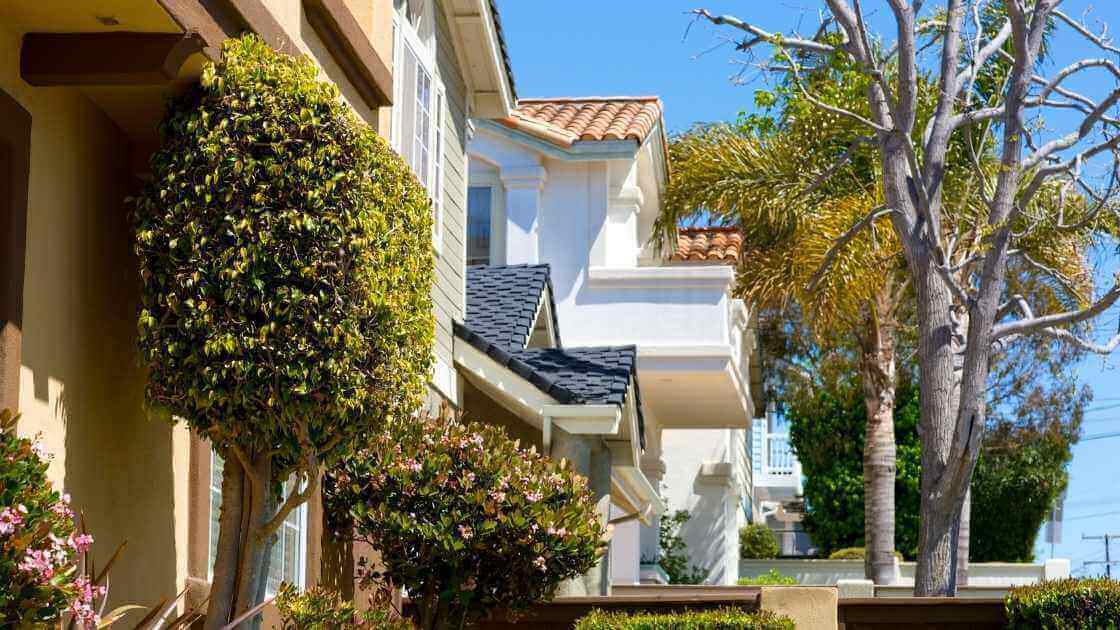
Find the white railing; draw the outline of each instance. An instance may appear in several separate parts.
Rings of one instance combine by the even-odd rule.
[[[796,469],[797,460],[790,443],[788,435],[778,434],[767,434],[766,439],[766,460],[765,465],[767,474],[776,475],[792,475]]]

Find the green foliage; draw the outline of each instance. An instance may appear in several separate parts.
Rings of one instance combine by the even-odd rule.
[[[864,547],[850,547],[837,550],[828,555],[828,559],[833,560],[864,560],[866,556],[866,552]],[[903,555],[896,550],[894,553],[895,557],[901,560]]]
[[[79,569],[81,558],[92,542],[92,537],[76,530],[68,496],[54,490],[46,475],[49,459],[38,442],[15,436],[17,417],[4,408],[0,413],[0,586],[0,627],[31,627],[59,621],[66,612],[71,613],[75,621],[83,625],[96,622],[95,601],[104,594],[104,586],[94,585]]]
[[[776,558],[780,552],[780,546],[774,533],[765,524],[753,523],[742,527],[739,532],[739,540],[740,558],[749,559],[767,559]]]
[[[796,626],[788,617],[777,615],[769,611],[749,612],[737,609],[728,608],[714,611],[687,612],[664,614],[632,614],[605,612],[596,610],[578,621],[574,630],[793,630]]]
[[[183,418],[221,450],[235,444],[247,453],[276,452],[275,478],[282,481],[312,447],[328,461],[341,455],[382,418],[415,410],[425,389],[433,332],[430,291],[433,276],[430,201],[406,165],[375,132],[356,118],[333,84],[321,81],[313,60],[279,54],[254,35],[225,43],[222,63],[205,67],[200,84],[172,103],[161,127],[163,144],[150,161],[152,177],[135,203],[136,244],[142,287],[138,326],[140,353],[149,373],[147,398]]]
[[[1017,587],[1010,590],[1005,601],[1009,628],[1014,630],[1039,629],[1048,630],[1115,629],[1120,627],[1120,581],[1101,579],[1071,579],[1043,582],[1034,585]]]
[[[366,438],[368,447],[329,475],[324,486],[324,502],[333,532],[353,532],[379,553],[384,572],[367,576],[407,588],[420,609],[423,628],[456,627],[462,619],[474,619],[496,606],[516,611],[551,596],[559,582],[588,572],[605,551],[604,530],[586,481],[565,464],[519,448],[500,428],[425,414],[388,423],[385,429]]]
[[[737,584],[743,586],[785,585],[795,585],[799,583],[795,577],[782,575],[777,569],[771,569],[764,574],[754,577],[743,577],[738,580]]]
[[[997,408],[984,440],[984,447],[972,480],[970,560],[977,562],[1032,562],[1033,546],[1041,524],[1068,481],[1067,465],[1079,430],[1081,411],[1087,398],[1058,384],[1049,390],[1029,388],[1011,407],[1030,406],[1013,419]],[[787,410],[791,428],[791,440],[806,476],[804,490],[807,506],[803,525],[822,555],[833,557],[833,551],[864,545],[862,458],[866,414],[857,383],[846,387],[827,387],[802,398],[793,398]],[[907,378],[898,386],[895,415],[897,454],[896,500],[896,547],[905,559],[916,557],[921,467],[918,433],[919,402],[917,388]]]
[[[1067,464],[1072,458],[1071,444],[1076,438],[1069,425],[1055,424],[1042,428],[1029,427],[1017,429],[1007,421],[992,428],[985,435],[985,444],[971,485],[972,495],[970,560],[977,562],[995,561],[1016,562],[1030,562],[1034,560],[1034,545],[1037,534],[1055,502],[1068,484]]]
[[[863,453],[866,424],[866,411],[858,384],[849,384],[847,388],[823,389],[791,404],[787,411],[790,427],[790,438],[805,475],[806,516],[802,524],[823,557],[846,547],[862,547],[864,543],[863,472]],[[895,545],[905,558],[914,558],[917,554],[920,495],[920,443],[917,431],[919,409],[917,387],[905,382],[899,385],[896,395],[895,428],[897,451],[897,473],[895,489]]]
[[[300,593],[291,583],[283,583],[275,599],[283,630],[346,630],[352,628],[371,630],[411,630],[415,627],[410,622],[391,616],[385,595],[381,590],[372,597],[369,609],[359,613],[353,603],[342,599],[339,594],[321,587],[314,587]]]
[[[659,551],[660,555],[657,562],[667,576],[670,584],[702,584],[707,578],[707,571],[690,563],[686,544],[680,534],[680,529],[692,517],[688,510],[678,510],[671,514],[663,514],[659,523]]]

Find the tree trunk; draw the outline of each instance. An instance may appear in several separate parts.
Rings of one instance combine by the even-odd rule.
[[[219,630],[231,620],[233,609],[238,567],[242,517],[243,493],[246,480],[242,467],[235,461],[228,460],[223,453],[223,458],[226,462],[222,477],[222,500],[219,521],[219,531],[213,575],[208,603],[204,630]]]
[[[246,503],[247,516],[242,534],[242,545],[234,613],[235,617],[242,615],[259,603],[258,597],[266,555],[270,549],[269,541],[261,536],[262,530],[275,513],[275,501],[271,496],[271,457],[257,455],[250,460],[251,470],[246,474],[250,481],[247,485],[249,491]]]
[[[892,584],[896,578],[894,553],[895,545],[895,507],[896,447],[893,416],[895,401],[895,351],[894,328],[889,316],[890,306],[883,294],[870,308],[861,345],[860,367],[867,421],[865,436],[863,477],[865,520],[865,576],[876,584]]]

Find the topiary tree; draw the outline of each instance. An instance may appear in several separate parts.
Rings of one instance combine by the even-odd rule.
[[[105,587],[79,570],[80,560],[94,540],[90,535],[76,530],[68,496],[53,489],[46,476],[49,460],[39,442],[15,436],[16,416],[4,408],[0,413],[0,627],[30,628],[58,622],[67,614],[79,627],[95,627],[100,620],[96,601],[104,595]]]
[[[765,524],[753,523],[742,527],[739,532],[739,540],[740,558],[747,559],[768,559],[777,558],[780,553],[780,547],[774,533]]]
[[[270,545],[285,516],[316,492],[320,470],[354,450],[359,439],[377,428],[384,419],[417,409],[425,390],[433,332],[430,295],[432,273],[430,201],[403,161],[341,101],[337,87],[320,81],[312,60],[281,55],[254,36],[226,42],[221,63],[204,68],[200,84],[172,103],[161,127],[163,146],[151,159],[152,178],[135,202],[136,244],[142,287],[138,345],[149,373],[146,396],[207,438],[224,460],[220,530],[206,628],[219,628],[262,601]],[[279,496],[283,480],[300,479],[288,497]]]
[[[550,598],[561,581],[587,573],[606,550],[604,535],[586,480],[565,464],[519,448],[500,428],[425,414],[390,424],[368,440],[368,448],[330,472],[324,484],[324,500],[331,530],[348,536],[351,531],[379,553],[384,570],[367,574],[363,582],[382,581],[407,588],[417,607],[421,629],[456,628],[496,607],[519,611],[537,601]]]

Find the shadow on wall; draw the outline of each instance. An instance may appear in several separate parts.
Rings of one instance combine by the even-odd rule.
[[[690,510],[691,518],[682,525],[680,534],[687,546],[687,550],[693,565],[703,568],[707,573],[706,584],[722,584],[727,582],[727,563],[723,561],[726,547],[726,488],[720,485],[702,482],[698,475],[692,489],[697,499]]]
[[[22,364],[33,375],[33,400],[22,401],[25,417],[39,430],[62,438],[47,440],[64,472],[63,485],[95,538],[94,559],[103,564],[120,543],[127,541],[128,547],[112,570],[110,607],[125,603],[153,604],[177,591],[177,553],[187,553],[176,541],[176,492],[171,424],[150,416],[144,404],[144,372],[139,366],[135,333],[138,298],[138,275],[125,199],[136,182],[130,173],[132,146],[118,127],[86,97],[75,91],[53,91],[34,113],[38,128],[32,164]],[[186,505],[178,509],[185,528]]]

